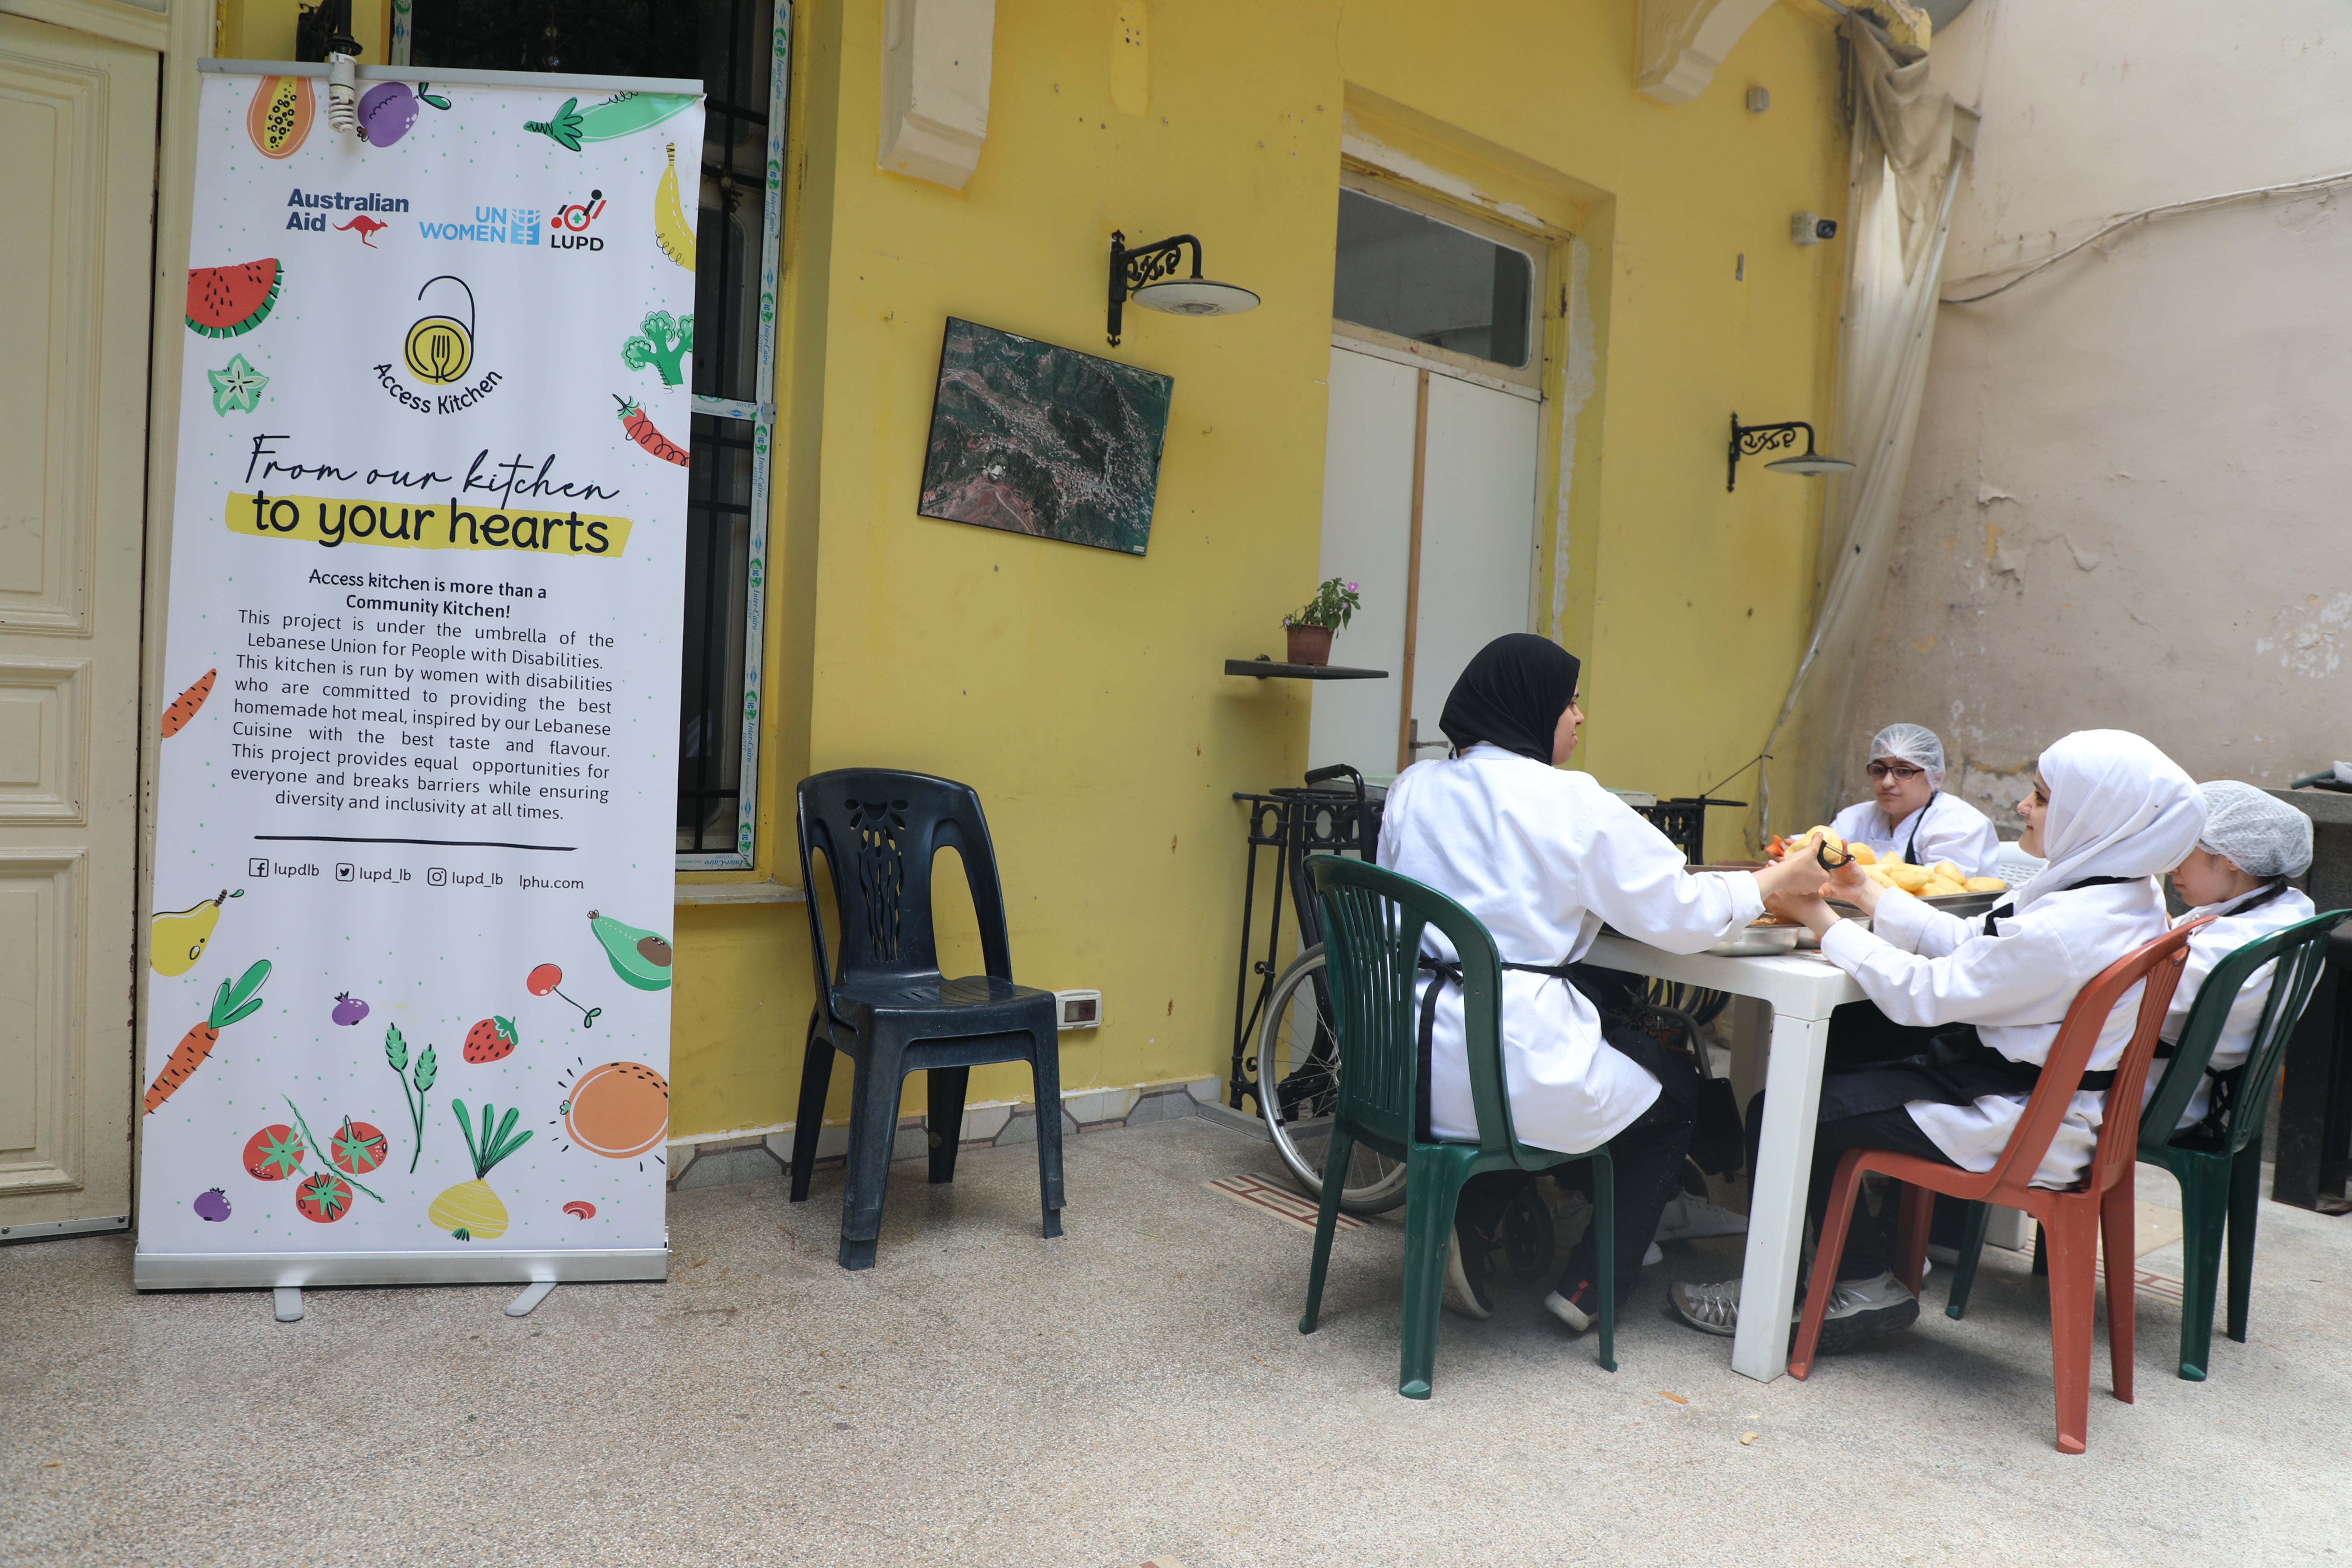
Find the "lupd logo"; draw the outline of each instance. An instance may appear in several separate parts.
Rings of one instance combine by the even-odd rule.
[[[455,275],[440,275],[428,280],[418,291],[420,302],[439,285],[447,285],[434,295],[436,307],[413,321],[402,337],[399,370],[428,390],[422,395],[402,383],[392,362],[374,366],[379,383],[394,399],[415,412],[448,414],[463,410],[488,395],[503,378],[494,370],[461,391],[441,391],[457,385],[474,370],[477,357],[477,324],[475,301],[469,286]],[[461,295],[463,320],[457,313]]]
[[[607,204],[601,190],[592,190],[586,201],[565,204],[555,209],[549,221],[551,248],[597,251],[604,249],[603,237],[587,233],[588,229],[604,213]]]

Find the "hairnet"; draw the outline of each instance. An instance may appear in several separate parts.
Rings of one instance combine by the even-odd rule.
[[[1937,734],[1921,725],[1895,722],[1882,730],[1872,742],[1871,759],[1892,758],[1913,763],[1924,770],[1932,787],[1940,788],[1947,773],[1943,749]]]
[[[2251,876],[2263,878],[2294,877],[2307,871],[2313,859],[2314,827],[2310,816],[2258,788],[2238,781],[2216,781],[2198,785],[2207,809],[2207,822],[2197,847],[2221,856]]]
[[[1459,752],[1484,742],[1550,766],[1556,727],[1576,695],[1580,661],[1545,637],[1519,632],[1495,638],[1472,658],[1448,695],[1440,717],[1440,729]]]

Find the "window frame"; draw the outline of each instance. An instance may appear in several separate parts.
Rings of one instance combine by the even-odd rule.
[[[775,413],[774,380],[784,140],[792,63],[792,0],[774,0],[761,247],[755,401],[692,395],[692,412],[750,424],[753,439],[745,601],[744,656],[735,848],[726,851],[677,851],[674,868],[680,872],[741,871],[756,867],[761,721],[764,696],[766,563]]]
[[[1334,316],[1331,322],[1334,345],[1372,353],[1377,357],[1431,366],[1475,382],[1541,400],[1544,363],[1545,300],[1553,240],[1545,236],[1474,215],[1458,206],[1423,195],[1394,181],[1349,167],[1340,173],[1340,189],[1404,210],[1527,256],[1531,268],[1528,326],[1529,351],[1527,365],[1513,367]]]

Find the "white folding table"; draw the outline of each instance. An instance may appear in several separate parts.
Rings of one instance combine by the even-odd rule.
[[[1865,998],[1853,979],[1815,952],[1743,957],[1675,954],[1621,935],[1602,933],[1584,958],[1590,963],[1761,1001],[1770,1009],[1764,1119],[1751,1191],[1738,1330],[1733,1341],[1732,1366],[1750,1377],[1768,1382],[1786,1373],[1814,1136],[1832,1008]]]

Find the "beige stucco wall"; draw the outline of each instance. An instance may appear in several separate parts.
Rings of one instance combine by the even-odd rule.
[[[1955,763],[1950,786],[1988,809],[2017,800],[2040,747],[2074,728],[2116,726],[2147,734],[2200,778],[2231,776],[2275,784],[2352,752],[2352,528],[2347,528],[2352,426],[2352,185],[2329,195],[2273,200],[2143,224],[1982,304],[1943,307],[1904,511],[1904,533],[1844,769],[1843,799],[1858,799],[1866,739],[1885,720],[1912,719],[1938,730]],[[1958,280],[2063,248],[2113,216],[2160,204],[2352,170],[2352,16],[2332,0],[2218,8],[2180,0],[1979,0],[1936,41],[1938,79],[1984,117],[1974,159],[1956,198],[1944,295],[1979,291]]]

